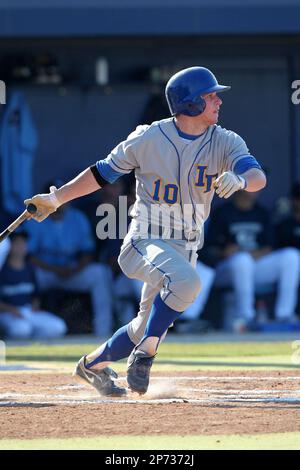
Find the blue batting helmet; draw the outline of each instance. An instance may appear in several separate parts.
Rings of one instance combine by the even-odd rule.
[[[203,67],[194,66],[190,68],[184,69],[172,76],[167,83],[165,92],[171,115],[182,114],[189,116],[196,116],[202,113],[205,109],[206,103],[202,96],[204,93],[220,92],[228,90],[232,87],[229,86],[219,85],[215,76],[211,71]]]

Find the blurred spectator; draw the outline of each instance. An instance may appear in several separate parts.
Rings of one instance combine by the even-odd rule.
[[[9,239],[6,239],[0,243],[0,271],[6,259],[10,248],[10,243]]]
[[[17,232],[11,235],[11,246],[7,261],[0,273],[0,327],[4,331],[5,337],[13,339],[27,339],[31,338],[40,339],[48,339],[63,336],[66,332],[66,326],[63,320],[53,314],[39,310],[38,292],[34,269],[31,264],[26,261],[27,251],[27,234]]]
[[[6,259],[10,248],[10,241],[8,237],[7,239],[6,239],[0,243],[0,271]],[[9,215],[3,208],[1,208],[0,217],[0,233],[6,229],[12,222],[14,218],[14,217]]]
[[[267,284],[277,284],[277,294],[275,308],[275,318],[279,321],[294,321],[300,270],[299,256],[295,248],[286,248],[272,252],[272,229],[268,212],[256,202],[257,194],[239,190],[233,197],[231,201],[219,207],[211,217],[206,239],[210,252],[214,254],[216,265],[216,285],[220,287],[233,287],[234,295],[234,309],[239,318],[236,324],[242,330],[255,319],[255,291],[260,289]]]
[[[300,250],[300,183],[295,183],[292,188],[290,199],[291,200],[290,209],[290,214],[277,224],[275,228],[275,245],[277,248],[294,247]]]
[[[111,281],[108,267],[94,261],[95,242],[91,230],[90,224],[84,213],[67,205],[61,207],[41,224],[32,221],[28,222],[28,231],[30,235],[29,244],[32,262],[36,267],[38,284],[41,290],[60,289],[68,291],[89,292],[91,296],[93,311],[93,326],[95,335],[106,336],[110,334],[112,330]]]
[[[163,87],[158,87],[154,89],[146,104],[145,108],[142,114],[140,122],[142,124],[151,124],[152,122],[164,119],[170,115],[170,111],[167,104],[165,96],[165,86],[161,86]]]

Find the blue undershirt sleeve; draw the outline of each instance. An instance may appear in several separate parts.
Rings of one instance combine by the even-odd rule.
[[[238,160],[235,164],[233,168],[234,173],[238,175],[240,175],[253,168],[256,168],[262,170],[261,166],[253,156],[249,155],[242,158]]]
[[[102,177],[103,178],[110,183],[114,182],[120,177],[125,174],[113,169],[105,159],[104,160],[100,160],[96,162],[96,167],[98,171]]]

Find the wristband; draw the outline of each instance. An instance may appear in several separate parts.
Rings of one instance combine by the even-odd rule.
[[[51,202],[55,208],[56,210],[61,204],[56,195],[54,191],[53,192],[51,191],[49,195],[50,200]]]

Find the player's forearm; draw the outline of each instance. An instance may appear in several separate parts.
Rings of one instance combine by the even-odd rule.
[[[73,179],[64,185],[55,192],[56,197],[57,197],[60,204],[64,204],[74,199],[87,195],[96,191],[100,189],[100,187],[94,176],[90,168],[88,168]]]
[[[246,180],[247,185],[246,187],[246,191],[250,192],[254,192],[258,191],[262,189],[266,186],[267,181],[264,172],[258,169],[254,168],[253,168],[240,175],[242,177]]]
[[[93,165],[94,172],[89,168],[85,170],[69,182],[58,189],[54,186],[49,187],[50,192],[46,194],[38,194],[24,201],[24,205],[28,206],[31,204],[35,206],[36,210],[32,216],[36,221],[41,222],[58,209],[62,205],[72,200],[89,194],[98,190],[103,186],[102,182],[106,182],[101,176],[96,167]]]

